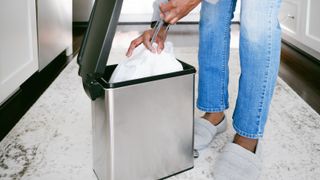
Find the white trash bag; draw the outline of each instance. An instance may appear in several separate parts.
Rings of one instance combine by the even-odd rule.
[[[111,83],[121,82],[124,81],[136,79],[152,76],[169,73],[184,70],[180,62],[176,60],[173,51],[173,44],[170,42],[166,42],[164,50],[159,54],[151,52],[142,45],[141,45],[135,49],[133,55],[129,59],[119,63],[112,75],[109,81]]]

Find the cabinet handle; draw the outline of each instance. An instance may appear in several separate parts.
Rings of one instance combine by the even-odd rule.
[[[290,14],[289,14],[282,19],[280,19],[280,23],[284,23],[291,19],[292,20],[296,19],[295,18],[295,16]]]
[[[287,17],[291,19],[295,19],[295,16],[294,16],[290,14],[288,14]]]

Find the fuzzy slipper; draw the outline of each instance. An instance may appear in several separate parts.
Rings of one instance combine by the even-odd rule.
[[[262,162],[260,158],[260,146],[258,142],[255,154],[234,143],[228,143],[224,148],[218,158],[215,164],[214,171],[214,179],[217,180],[258,180],[261,172],[262,166]]]
[[[195,130],[194,128],[195,133],[195,137],[194,149],[199,150],[201,150],[207,148],[217,134],[225,131],[227,127],[227,121],[225,116],[222,121],[216,126],[215,126],[210,122],[207,120],[203,118],[196,118],[195,121]]]

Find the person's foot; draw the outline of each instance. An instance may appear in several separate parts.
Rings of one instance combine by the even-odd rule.
[[[202,150],[208,147],[211,142],[216,135],[225,131],[227,127],[227,122],[226,117],[225,117],[223,112],[221,113],[206,113],[203,117],[195,119],[195,137],[194,149],[197,150]]]
[[[221,112],[209,113],[208,112],[206,113],[201,117],[207,120],[213,124],[215,126],[216,126],[223,120],[225,115],[224,112]]]
[[[254,154],[255,152],[258,141],[257,139],[252,139],[236,134],[234,138],[233,143],[237,144],[249,151],[253,152]]]
[[[214,179],[217,180],[258,180],[260,175],[262,163],[260,157],[260,153],[261,145],[257,140],[246,138],[237,134],[234,139],[233,143],[228,144],[223,148],[222,153],[218,157],[214,169]]]

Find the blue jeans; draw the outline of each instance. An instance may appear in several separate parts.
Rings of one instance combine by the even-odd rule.
[[[239,81],[239,87],[236,105],[233,116],[233,127],[239,135],[253,139],[257,139],[263,136],[265,126],[278,72],[279,66],[281,42],[281,30],[277,18],[281,0],[242,0],[241,4],[240,33],[240,53],[241,75]],[[200,110],[207,112],[221,112],[225,110],[229,107],[228,98],[228,82],[229,70],[228,65],[230,45],[230,29],[231,21],[237,0],[203,0],[201,9],[200,30],[199,61],[199,82],[197,106]]]

